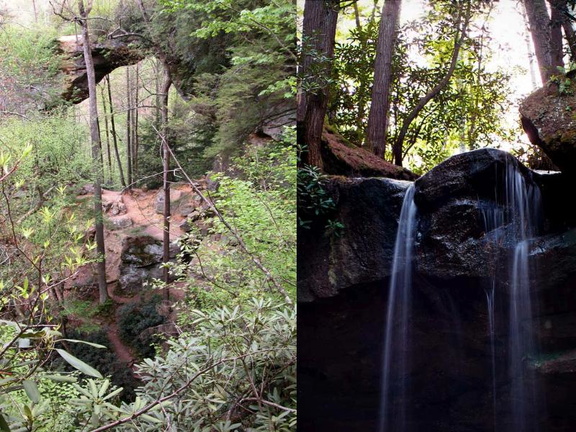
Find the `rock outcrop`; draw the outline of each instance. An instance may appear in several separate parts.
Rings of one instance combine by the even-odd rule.
[[[136,294],[141,291],[144,283],[152,281],[154,279],[162,279],[162,270],[161,266],[163,257],[163,249],[162,242],[150,236],[144,235],[136,236],[126,237],[122,244],[119,284],[119,289],[124,295],[129,294]],[[178,251],[177,247],[171,246],[171,258],[175,257]]]
[[[523,100],[519,108],[521,116],[522,125],[532,144],[541,147],[559,169],[572,177],[576,175],[576,84],[570,82],[570,78],[562,76],[558,79],[570,84],[561,91],[558,84],[550,82],[544,87],[537,90]]]
[[[57,51],[63,58],[61,69],[66,77],[64,90],[62,94],[62,99],[75,103],[79,103],[88,98],[88,85],[86,71],[86,67],[83,54],[83,41],[81,36],[71,35],[73,36],[63,36],[58,39],[58,44]],[[117,40],[108,40],[104,43],[96,43],[92,45],[92,54],[94,63],[96,82],[100,82],[104,77],[118,67],[136,64],[144,58],[141,51]]]
[[[371,283],[385,279],[390,275],[394,244],[400,210],[405,192],[410,182],[387,179],[347,179],[340,177],[333,177],[327,186],[339,210],[337,220],[345,226],[338,236],[330,236],[320,231],[302,229],[298,237],[298,279],[299,301],[310,301],[316,298],[323,298],[335,296],[343,289],[352,286]]]

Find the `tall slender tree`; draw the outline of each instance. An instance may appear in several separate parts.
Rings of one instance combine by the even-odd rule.
[[[117,138],[115,116],[114,109],[114,105],[112,95],[111,85],[109,76],[107,74],[106,79],[106,83],[109,105],[109,115],[111,128],[111,132],[115,155],[118,166],[120,176],[121,184],[125,189],[127,185],[125,178],[121,158],[119,152]]]
[[[96,239],[96,249],[99,259],[97,265],[97,271],[99,295],[100,303],[104,303],[108,298],[106,276],[106,269],[105,248],[104,231],[102,207],[102,192],[101,188],[103,173],[101,150],[101,140],[98,122],[98,114],[96,84],[95,74],[89,35],[88,20],[88,16],[91,10],[91,3],[86,8],[83,0],[78,0],[78,6],[79,16],[77,20],[81,28],[82,34],[83,51],[87,74],[89,94],[89,112],[90,134],[92,146],[92,152],[94,172],[94,204]]]
[[[161,90],[161,129],[160,133],[162,144],[163,174],[164,203],[163,216],[164,222],[163,231],[163,262],[164,266],[163,273],[163,280],[167,285],[169,281],[169,271],[167,264],[170,260],[170,215],[171,217],[170,180],[169,176],[170,168],[170,151],[168,145],[167,135],[168,113],[169,92],[172,82],[167,68],[166,67],[164,81]],[[166,300],[169,300],[169,289],[166,285]]]
[[[463,43],[466,38],[472,14],[472,4],[473,0],[462,0],[455,3],[456,11],[456,24],[454,32],[454,44],[449,64],[442,78],[438,81],[436,85],[420,98],[404,120],[397,136],[394,141],[392,151],[395,164],[401,166],[404,158],[403,145],[410,126],[430,101],[437,97],[448,85],[456,69],[458,59]]]
[[[367,129],[367,146],[373,153],[384,159],[388,126],[388,113],[390,105],[390,91],[392,79],[392,60],[397,37],[401,5],[402,0],[386,0],[382,9],[382,15],[380,23],[374,70],[374,79],[373,84],[370,110]]]

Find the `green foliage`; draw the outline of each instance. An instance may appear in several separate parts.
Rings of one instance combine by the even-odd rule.
[[[316,223],[320,223],[324,224],[324,231],[326,235],[332,235],[339,236],[345,227],[340,221],[329,218],[337,206],[323,184],[325,177],[316,166],[304,165],[298,169],[297,196],[298,194],[298,228],[309,229]]]
[[[163,423],[143,425],[147,422],[140,420],[143,430],[159,430],[169,424],[176,425],[178,430],[213,431],[251,430],[256,431],[294,431],[296,423],[296,384],[295,379],[296,357],[296,314],[293,306],[288,306],[267,300],[251,300],[234,308],[220,307],[211,312],[191,311],[191,330],[177,339],[168,341],[169,350],[163,355],[139,365],[139,372],[144,378],[145,384],[140,391],[141,398],[150,401],[173,392],[182,387],[188,386],[156,415]]]
[[[200,64],[190,65],[189,70],[194,72],[183,75],[191,82],[188,93],[194,94],[191,103],[201,118],[207,114],[214,117],[216,126],[213,142],[206,154],[209,158],[221,153],[232,154],[246,138],[269,119],[275,117],[292,108],[295,94],[295,79],[293,75],[295,67],[295,10],[292,0],[273,1],[267,0],[216,1],[212,0],[193,1],[160,1],[164,6],[157,22],[161,30],[173,27],[173,21],[188,17],[188,22],[183,22],[180,31],[189,31],[187,35],[183,34],[178,45],[170,47],[171,53],[181,59],[190,58],[201,59],[205,62],[217,53],[226,55],[215,63],[216,67],[206,67]],[[209,54],[190,57],[190,51],[203,48],[208,50]]]
[[[233,170],[235,177],[220,173],[210,177],[218,183],[218,190],[210,195],[215,206],[232,228],[232,232],[216,217],[212,218],[210,235],[202,236],[198,233],[181,242],[188,259],[172,270],[189,281],[193,304],[209,309],[222,304],[238,304],[254,297],[268,296],[271,289],[269,277],[255,264],[253,257],[257,257],[286,291],[294,294],[295,283],[296,215],[295,202],[296,158],[293,141],[294,130],[290,130],[283,141],[273,143],[261,148],[251,148],[244,157],[236,160]],[[240,238],[248,252],[239,243]]]
[[[0,74],[2,78],[0,85],[0,93],[5,95],[4,105],[7,110],[23,113],[29,109],[34,110],[41,108],[53,106],[60,90],[59,86],[62,78],[60,73],[61,57],[56,51],[57,44],[56,40],[57,34],[55,30],[47,27],[37,26],[32,30],[14,26],[5,26],[0,33],[0,48],[3,54],[0,58]]]
[[[116,353],[112,349],[112,344],[108,338],[107,333],[109,331],[107,327],[103,328],[93,331],[88,331],[72,330],[67,333],[70,338],[98,344],[104,346],[104,349],[98,348],[91,345],[80,343],[68,344],[68,348],[69,352],[79,359],[95,368],[104,376],[108,377],[115,386],[124,388],[119,397],[124,401],[129,402],[133,401],[135,397],[135,389],[140,383],[134,376],[128,365],[118,360]],[[52,359],[51,368],[55,370],[63,370],[72,371],[71,367],[57,358]]]
[[[186,172],[193,178],[200,178],[210,169],[214,157],[206,156],[204,152],[213,142],[216,131],[216,120],[213,110],[207,109],[200,96],[189,102],[184,101],[179,98],[175,99],[171,105],[171,114],[166,129],[166,137],[172,151]],[[156,188],[162,186],[162,175],[154,175],[162,172],[162,160],[159,156],[159,150],[158,125],[148,121],[141,126],[139,135],[141,152],[139,156],[137,178],[143,178],[137,185],[151,188]]]
[[[572,63],[566,68],[559,66],[556,67],[560,75],[552,75],[550,78],[550,82],[557,85],[559,94],[565,96],[569,95],[573,95],[572,80],[567,76],[568,72],[572,71],[576,69],[576,64]]]
[[[45,194],[49,190],[55,193],[58,186],[73,185],[91,180],[90,157],[84,146],[87,131],[85,127],[77,123],[65,113],[57,113],[52,115],[33,118],[24,121],[20,119],[11,119],[0,122],[0,142],[5,150],[15,158],[19,156],[24,145],[28,145],[32,147],[31,157],[25,159],[12,178],[12,182],[21,182],[26,191],[31,194]]]
[[[482,28],[483,11],[480,5],[475,13],[478,28],[470,31],[480,32],[480,37],[468,37],[464,39],[456,69],[450,82],[420,113],[410,126],[402,144],[404,157],[409,163],[411,169],[417,172],[426,171],[460,148],[473,149],[492,144],[497,138],[509,138],[510,132],[502,124],[501,119],[508,108],[507,100],[509,75],[502,71],[487,71],[486,66],[490,57],[489,37]],[[445,76],[454,46],[455,19],[458,14],[454,10],[456,3],[439,1],[429,4],[427,14],[420,20],[406,24],[400,31],[395,49],[392,67],[393,77],[388,135],[388,150],[399,138],[399,133],[413,107]],[[358,145],[364,144],[368,117],[374,68],[374,51],[378,33],[378,23],[372,18],[358,28],[353,29],[348,39],[336,47],[333,94],[329,114],[331,123],[337,126],[341,134]]]

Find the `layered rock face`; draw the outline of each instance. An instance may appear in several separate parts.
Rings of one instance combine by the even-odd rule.
[[[509,421],[501,408],[512,399],[509,378],[502,372],[496,372],[496,390],[493,389],[491,343],[494,347],[494,360],[497,365],[506,365],[508,353],[505,343],[510,285],[504,277],[509,271],[513,232],[511,223],[492,226],[486,221],[487,214],[504,215],[511,211],[505,192],[510,167],[514,167],[527,189],[541,191],[536,237],[529,239],[532,295],[535,301],[533,326],[524,330],[533,334],[540,348],[538,357],[525,359],[529,369],[535,373],[539,407],[528,415],[535,432],[569,431],[576,427],[576,399],[562,396],[576,392],[576,233],[573,214],[562,204],[564,175],[539,175],[522,166],[508,153],[486,149],[455,156],[416,181],[417,231],[414,248],[413,321],[409,380],[413,389],[409,431],[436,431],[481,432],[493,430],[495,415],[503,425]],[[351,179],[333,178],[328,188],[338,205],[334,217],[346,225],[340,236],[324,236],[319,232],[303,232],[299,237],[299,431],[377,431],[378,424],[383,336],[394,242],[402,199],[409,183],[385,179]],[[503,275],[497,287],[495,315],[494,343],[490,339],[487,291],[488,282]]]
[[[58,39],[58,45],[57,49],[58,53],[62,55],[63,59],[61,70],[66,77],[65,84],[65,88],[62,94],[62,99],[75,103],[81,102],[89,97],[88,90],[88,84],[85,64],[83,54],[83,41],[81,36],[71,35],[73,36],[63,36]],[[117,41],[108,40],[104,43],[91,45],[95,72],[96,83],[100,82],[104,77],[118,67],[133,65],[144,59],[144,57],[140,51],[131,47],[127,44]]]

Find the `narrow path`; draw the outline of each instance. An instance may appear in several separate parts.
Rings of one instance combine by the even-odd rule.
[[[112,345],[113,350],[120,361],[127,364],[129,368],[133,369],[135,363],[137,359],[130,348],[125,345],[119,336],[119,332],[117,324],[115,322],[108,325],[107,336],[110,341]]]

